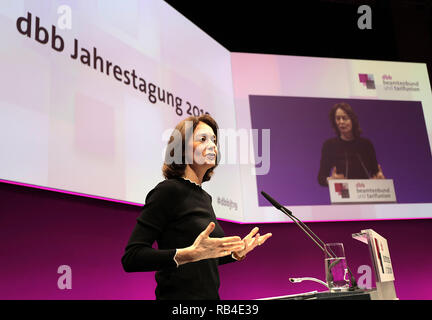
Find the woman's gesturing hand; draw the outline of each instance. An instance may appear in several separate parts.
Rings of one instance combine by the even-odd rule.
[[[342,174],[338,174],[336,168],[337,167],[333,167],[331,170],[331,176],[326,178],[328,179],[326,180],[339,179],[345,179],[345,176]]]
[[[384,175],[381,167],[379,163],[378,165],[378,172],[370,179],[385,179],[385,176]]]
[[[237,260],[241,260],[244,259],[247,254],[258,246],[264,244],[266,240],[272,236],[272,234],[268,233],[262,236],[258,233],[259,229],[260,228],[256,227],[251,230],[251,231],[243,240],[243,241],[245,245],[243,249],[239,250],[233,252],[234,256]]]
[[[201,260],[206,259],[223,257],[230,254],[235,251],[243,250],[246,244],[237,236],[218,238],[211,238],[210,235],[213,231],[215,227],[215,223],[211,222],[207,227],[195,240],[192,246],[178,250],[175,259],[178,265]]]

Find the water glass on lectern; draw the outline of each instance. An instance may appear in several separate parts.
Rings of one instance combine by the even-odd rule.
[[[348,291],[350,282],[349,273],[345,256],[343,244],[341,243],[329,243],[325,245],[325,267],[326,281],[331,292]]]

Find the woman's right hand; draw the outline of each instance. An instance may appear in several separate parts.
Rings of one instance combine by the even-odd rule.
[[[175,256],[175,260],[179,266],[180,265],[205,259],[216,258],[222,257],[230,254],[235,251],[244,250],[245,245],[241,238],[237,236],[218,238],[212,238],[209,236],[213,231],[215,227],[215,223],[211,222],[207,227],[195,240],[192,246],[181,249],[177,249],[177,252]]]
[[[328,179],[326,180],[337,179],[345,179],[345,176],[342,174],[337,174],[336,169],[336,167],[333,167],[331,171],[331,176],[326,178]]]

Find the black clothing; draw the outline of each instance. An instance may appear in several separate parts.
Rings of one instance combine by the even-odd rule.
[[[192,245],[199,234],[204,231],[210,222],[215,222],[215,228],[209,237],[224,237],[224,233],[217,221],[211,204],[212,200],[211,196],[199,186],[182,178],[164,180],[148,193],[144,206],[126,248],[122,261],[123,267],[126,272],[157,271],[155,275],[157,285],[155,293],[157,299],[219,299],[218,291],[220,283],[218,265],[235,261],[231,256],[215,259],[207,259],[181,265],[177,267],[174,258],[177,248],[184,248]],[[153,249],[152,245],[156,241],[159,249]]]
[[[326,140],[323,145],[321,155],[320,167],[318,175],[318,183],[323,186],[328,186],[327,177],[329,177],[331,168],[336,167],[336,173],[344,175],[346,179],[368,179],[377,174],[378,172],[378,164],[376,158],[375,150],[370,140],[360,137],[350,141],[343,140],[339,137]]]

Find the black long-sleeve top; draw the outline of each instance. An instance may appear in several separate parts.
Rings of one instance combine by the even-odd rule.
[[[344,175],[346,179],[368,179],[378,173],[378,164],[376,158],[376,154],[373,145],[369,139],[359,137],[350,141],[343,140],[339,137],[326,140],[323,145],[321,153],[320,169],[318,175],[318,181],[321,186],[328,186],[327,177],[329,177],[331,168],[336,167],[336,173]]]
[[[176,249],[188,247],[193,244],[198,235],[207,227],[210,222],[215,222],[215,228],[209,237],[224,237],[224,233],[217,221],[211,204],[212,200],[211,196],[198,185],[182,178],[164,180],[148,193],[145,203],[125,250],[122,260],[123,267],[126,272],[157,271],[155,275],[157,286],[155,291],[157,299],[220,299],[218,292],[220,284],[218,265],[235,261],[230,255],[222,258],[202,260],[177,266],[174,260]],[[156,240],[158,249],[151,247]]]

